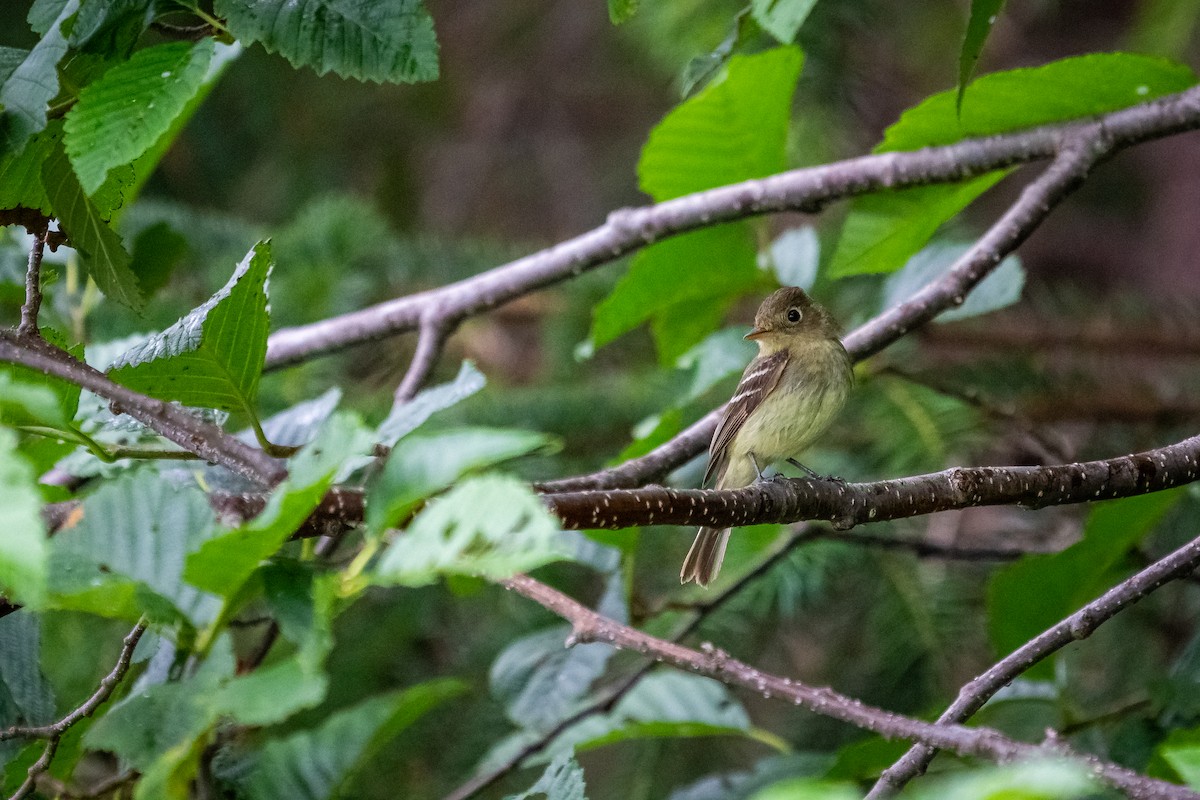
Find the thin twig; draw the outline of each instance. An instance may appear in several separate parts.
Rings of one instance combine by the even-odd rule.
[[[613,212],[602,226],[549,248],[465,280],[306,325],[278,330],[268,341],[267,368],[278,368],[364,342],[415,329],[429,306],[438,306],[451,318],[460,319],[495,308],[520,296],[570,278],[665,238],[715,224],[769,213],[793,210],[815,212],[834,201],[877,191],[961,180],[1014,165],[1052,158],[1081,136],[1101,135],[1102,155],[1148,140],[1200,127],[1200,88],[1099,116],[1093,121],[1063,123],[915,151],[875,154],[721,187],[644,207]]]
[[[395,404],[409,402],[423,386],[436,364],[446,340],[454,326],[439,316],[429,315],[420,323],[417,345],[411,363],[395,393]]]
[[[442,800],[466,800],[520,767],[529,758],[542,752],[562,733],[579,722],[595,714],[607,712],[657,666],[657,662],[649,659],[634,671],[602,691],[587,704],[559,722],[488,771],[477,774],[445,796]],[[692,615],[668,640],[678,642],[692,635],[709,616],[727,603],[747,587],[768,573],[802,543],[816,537],[818,531],[806,526],[798,526],[791,531],[774,552],[723,590],[704,601],[691,606]]]
[[[977,711],[998,691],[1032,666],[1071,642],[1087,638],[1104,622],[1167,583],[1189,574],[1200,565],[1200,538],[1197,538],[1110,589],[1100,597],[1032,639],[979,676],[962,687],[956,699],[938,719],[939,723],[962,723]],[[883,773],[869,794],[867,798],[888,798],[926,768],[936,752],[936,743],[917,744]]]
[[[25,301],[21,308],[21,315],[18,331],[22,336],[39,336],[38,317],[42,301],[41,282],[41,268],[46,244],[47,228],[34,232],[34,242],[29,254],[26,277],[25,292]]]
[[[224,466],[263,486],[274,486],[287,475],[284,467],[264,453],[178,407],[131,390],[114,382],[102,373],[75,358],[70,354],[36,337],[23,336],[11,330],[0,329],[0,362],[9,362],[29,367],[43,373],[61,378],[88,390],[112,403],[116,412],[126,413],[175,443],[207,460]]]
[[[942,544],[923,539],[913,539],[890,536],[884,536],[859,532],[848,535],[835,531],[821,530],[819,537],[861,546],[871,547],[888,550],[901,550],[909,552],[919,558],[930,558],[954,561],[988,562],[997,561],[1011,561],[1030,555],[1045,554],[1052,551],[1007,547],[1003,548],[973,547]]]
[[[1029,758],[1066,755],[1087,765],[1101,780],[1139,800],[1154,798],[1200,798],[1198,794],[1186,788],[1144,776],[1110,762],[1066,752],[1061,743],[1054,741],[1041,746],[1015,741],[990,728],[926,722],[876,708],[825,687],[813,687],[797,681],[765,673],[706,643],[698,651],[654,637],[606,618],[552,588],[529,577],[521,574],[501,582],[507,587],[532,600],[571,623],[573,632],[567,643],[601,642],[647,654],[690,672],[707,675],[732,686],[740,686],[767,698],[776,698],[889,738],[903,738],[1000,763]]]
[[[110,698],[129,668],[134,650],[146,629],[146,621],[141,621],[125,636],[117,662],[109,673],[102,678],[98,687],[82,704],[54,723],[38,726],[16,726],[0,731],[0,741],[18,738],[46,739],[46,744],[41,756],[28,770],[25,779],[9,800],[21,800],[34,788],[39,775],[48,770],[63,735],[74,725],[84,718],[90,716]]]

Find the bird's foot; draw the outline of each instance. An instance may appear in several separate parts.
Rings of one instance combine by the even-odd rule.
[[[808,475],[811,479],[815,480],[828,481],[843,485],[847,482],[841,477],[832,475],[821,475],[792,457],[785,460],[790,464]]]

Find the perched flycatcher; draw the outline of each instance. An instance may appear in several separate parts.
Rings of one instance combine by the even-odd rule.
[[[843,406],[852,382],[851,361],[839,338],[839,327],[829,313],[798,287],[779,288],[762,303],[755,316],[754,328],[745,338],[757,341],[759,352],[746,369],[716,429],[709,450],[709,461],[703,482],[716,475],[715,489],[743,488],[761,477],[760,469],[774,462],[798,456],[822,433]],[[701,528],[682,566],[681,583],[693,580],[704,587],[716,577],[726,551],[730,528]]]

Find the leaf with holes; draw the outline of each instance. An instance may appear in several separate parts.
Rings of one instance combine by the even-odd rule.
[[[207,301],[161,333],[153,335],[120,356],[109,370],[109,376],[118,383],[157,398],[199,407],[243,411],[254,418],[254,405],[265,356],[269,321],[266,283],[272,264],[269,242],[259,242],[245,257],[227,284]]]

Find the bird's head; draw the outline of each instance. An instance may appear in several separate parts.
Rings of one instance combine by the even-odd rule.
[[[804,290],[797,287],[784,287],[774,292],[763,301],[755,315],[754,328],[745,338],[757,341],[761,351],[772,351],[786,346],[798,337],[809,339],[838,338],[841,328],[826,309],[811,298]]]

